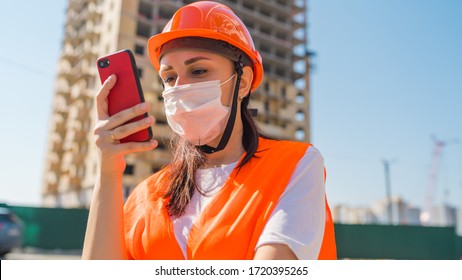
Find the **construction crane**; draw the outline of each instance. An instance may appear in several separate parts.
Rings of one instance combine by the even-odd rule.
[[[385,178],[386,194],[387,200],[386,205],[388,217],[388,222],[389,224],[393,224],[393,207],[391,191],[390,174],[390,165],[395,162],[396,162],[396,159],[392,160],[388,160],[384,159],[382,161],[384,165],[385,174]]]
[[[424,208],[420,215],[420,222],[424,225],[430,224],[431,218],[431,214],[433,207],[433,202],[434,194],[437,182],[439,167],[440,159],[442,154],[443,148],[449,144],[458,143],[458,140],[446,141],[437,140],[435,136],[432,137],[434,143],[433,148],[432,159],[430,169],[425,199],[425,203]]]

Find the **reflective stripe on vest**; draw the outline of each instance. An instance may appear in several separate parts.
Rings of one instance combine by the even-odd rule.
[[[259,138],[259,145],[255,156],[239,170],[235,168],[221,190],[204,209],[191,228],[187,242],[187,259],[253,259],[257,242],[269,218],[281,195],[284,191],[299,160],[303,157],[309,145],[304,143],[270,140]],[[128,256],[135,259],[184,259],[183,254],[176,240],[172,223],[165,206],[169,200],[162,197],[166,188],[165,175],[168,169],[164,169],[142,182],[131,194],[124,207],[125,233]],[[329,208],[326,200],[326,228],[319,256],[320,259],[335,259],[336,255],[333,225]]]

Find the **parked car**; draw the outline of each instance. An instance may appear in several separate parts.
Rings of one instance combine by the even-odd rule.
[[[3,256],[8,253],[14,248],[20,247],[22,245],[23,225],[22,221],[8,208],[4,207],[0,207],[0,256]]]

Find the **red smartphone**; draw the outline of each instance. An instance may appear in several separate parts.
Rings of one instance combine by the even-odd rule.
[[[140,82],[138,73],[138,69],[133,54],[128,48],[109,55],[102,57],[97,60],[97,66],[101,82],[102,84],[110,75],[114,74],[118,77],[116,83],[108,95],[108,114],[111,116],[123,110],[127,109],[145,101]],[[139,131],[120,140],[121,143],[130,142],[142,142],[151,140],[153,134],[151,127],[146,128],[146,129]],[[133,122],[144,118],[149,115],[146,113],[128,121],[129,122]]]

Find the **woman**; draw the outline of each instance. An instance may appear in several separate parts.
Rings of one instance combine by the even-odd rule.
[[[190,4],[178,10],[161,33],[150,38],[148,44],[150,58],[164,85],[163,95],[168,123],[178,136],[174,145],[174,157],[170,164],[138,185],[123,206],[122,191],[122,175],[125,167],[124,154],[156,148],[157,142],[121,144],[118,140],[153,124],[154,120],[150,117],[132,124],[123,123],[150,110],[148,104],[142,104],[112,116],[108,117],[106,99],[117,78],[112,76],[104,83],[96,98],[98,117],[95,133],[99,154],[99,178],[95,185],[86,234],[83,255],[84,259],[302,259],[335,258],[335,242],[329,209],[325,201],[323,159],[317,150],[309,144],[270,140],[260,135],[248,109],[250,96],[262,80],[263,72],[261,58],[243,22],[227,7],[216,2],[203,1]]]

